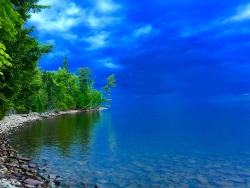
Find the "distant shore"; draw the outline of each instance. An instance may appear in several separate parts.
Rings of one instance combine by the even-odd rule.
[[[43,119],[55,117],[63,115],[79,113],[84,112],[98,111],[108,109],[102,107],[94,109],[78,110],[58,111],[54,111],[42,113],[33,112],[28,114],[15,114],[7,115],[4,119],[0,121],[0,182],[0,187],[6,187],[10,188],[21,187],[49,187],[61,184],[59,175],[52,179],[49,175],[45,177],[39,173],[39,164],[34,164],[29,161],[33,160],[27,156],[24,157],[19,155],[17,151],[13,147],[9,145],[8,136],[11,132],[13,130],[17,128],[22,126],[27,125],[31,122],[43,120]]]

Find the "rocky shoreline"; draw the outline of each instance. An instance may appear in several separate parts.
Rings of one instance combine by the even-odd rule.
[[[1,143],[0,150],[0,188],[10,188],[19,187],[32,188],[53,187],[60,186],[61,182],[60,181],[60,177],[58,176],[52,178],[45,173],[40,173],[41,170],[45,172],[47,168],[45,164],[36,164],[31,162],[31,158],[20,156],[17,151],[13,149],[13,147],[8,144],[8,138],[7,134],[1,134],[0,137],[0,145]]]
[[[28,188],[57,187],[61,187],[61,180],[60,176],[50,175],[48,169],[49,169],[46,165],[46,161],[42,164],[37,164],[31,163],[32,159],[26,156],[20,156],[16,150],[11,146],[9,144],[8,137],[12,130],[22,126],[26,125],[31,122],[53,117],[81,112],[103,110],[103,107],[98,109],[84,110],[57,111],[42,113],[17,114],[7,115],[4,119],[0,121],[0,188],[12,188],[21,187]]]

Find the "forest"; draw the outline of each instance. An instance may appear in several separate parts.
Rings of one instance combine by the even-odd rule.
[[[74,73],[70,72],[67,58],[65,57],[61,67],[56,71],[52,71],[40,70],[38,66],[39,61],[43,55],[49,53],[53,50],[53,46],[41,43],[37,38],[31,35],[35,28],[33,27],[27,27],[27,21],[31,16],[32,13],[40,12],[41,10],[50,7],[37,4],[39,0],[0,0],[0,119],[2,119],[5,115],[11,111],[19,113],[38,112],[53,110],[86,109],[98,108],[103,103],[111,102],[110,95],[110,88],[116,86],[116,81],[114,73],[107,78],[107,84],[99,90],[94,88],[93,72],[88,67],[80,68]]]

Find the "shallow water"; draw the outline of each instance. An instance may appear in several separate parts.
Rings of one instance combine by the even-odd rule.
[[[64,116],[33,123],[16,131],[12,136],[12,144],[22,153],[33,157],[35,161],[42,163],[47,160],[53,174],[60,174],[71,187],[81,187],[83,182],[92,186],[96,183],[108,187],[226,187],[250,187],[250,103],[231,103],[230,104],[204,105],[161,106],[157,105],[145,106],[114,106],[108,110],[97,112],[82,113]]]

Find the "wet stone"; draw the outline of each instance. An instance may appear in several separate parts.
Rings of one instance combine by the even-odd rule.
[[[35,188],[37,187],[32,185],[26,184],[23,186],[26,188]]]
[[[27,168],[28,170],[28,166],[26,165],[21,165],[21,168],[26,170]]]
[[[21,180],[21,177],[19,176],[20,177],[16,176],[12,176],[11,179],[20,180]]]
[[[61,185],[61,181],[59,179],[55,179],[54,182],[56,186],[60,186]]]
[[[43,188],[42,184],[40,184],[36,187],[39,188]]]
[[[19,160],[24,161],[30,161],[31,159],[32,158],[22,157],[18,157]]]
[[[30,168],[37,168],[37,165],[32,163],[29,163],[28,166]]]
[[[36,186],[40,184],[42,184],[42,182],[40,181],[35,180],[30,178],[27,179],[23,182],[29,185],[33,185]]]

